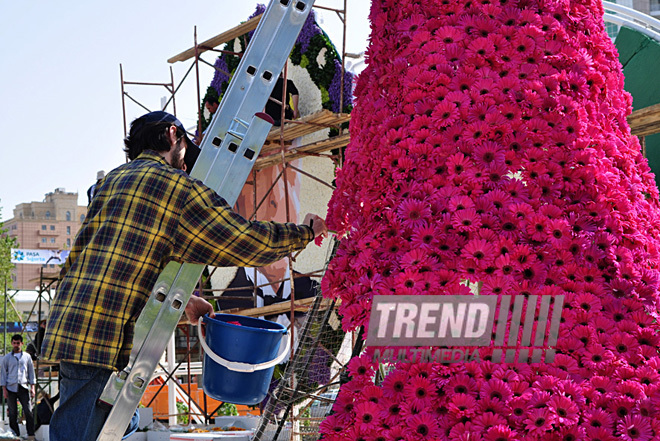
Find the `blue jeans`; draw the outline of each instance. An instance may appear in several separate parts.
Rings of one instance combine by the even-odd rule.
[[[102,368],[65,362],[60,362],[60,402],[51,419],[49,429],[50,440],[59,441],[96,440],[109,413],[110,409],[96,405],[101,394],[112,372],[111,370]],[[136,431],[139,423],[139,417],[136,411],[126,432],[125,437]]]

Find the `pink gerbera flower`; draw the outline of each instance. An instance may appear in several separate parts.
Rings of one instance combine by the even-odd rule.
[[[555,417],[550,409],[533,408],[529,410],[528,414],[524,421],[525,428],[529,433],[539,435],[551,430],[552,426],[555,421]]]
[[[641,384],[634,380],[629,380],[618,383],[615,389],[616,392],[637,401],[644,399],[646,396],[644,392],[644,388]]]
[[[481,225],[480,219],[476,212],[475,208],[468,208],[470,209],[461,210],[455,213],[452,217],[452,225],[457,231],[466,232],[472,232],[478,229]]]
[[[384,396],[391,399],[401,399],[404,393],[404,389],[409,380],[409,376],[406,370],[395,370],[386,376],[384,380],[382,386]]]
[[[440,127],[444,127],[449,126],[453,124],[458,120],[459,114],[458,108],[455,103],[454,103],[446,99],[436,105],[434,109],[431,114],[432,121]]]
[[[404,227],[415,229],[428,225],[428,220],[431,215],[431,209],[428,203],[413,199],[409,199],[400,205],[397,211],[398,214]]]
[[[472,397],[468,395],[462,394],[456,394],[451,397],[451,401],[448,405],[448,410],[450,415],[454,417],[459,419],[463,417],[471,417],[475,414],[476,410],[476,400]]]
[[[627,397],[622,397],[620,396],[607,402],[607,406],[608,410],[614,414],[617,418],[621,419],[631,414],[632,410],[635,405],[635,400],[631,398]]]
[[[361,398],[374,403],[378,404],[383,397],[383,389],[374,385],[369,385],[362,388]]]
[[[550,408],[553,410],[557,417],[557,422],[561,425],[572,425],[577,423],[579,418],[578,407],[572,400],[564,396],[555,395],[550,399],[549,404]]]
[[[548,236],[549,222],[547,217],[539,214],[537,215],[531,215],[527,220],[527,228],[526,226],[527,233],[531,239],[536,241],[540,241],[544,240]]]
[[[618,438],[613,433],[611,429],[607,429],[600,427],[589,427],[589,425],[586,429],[586,433],[589,441],[616,441]]]
[[[401,407],[399,402],[385,398],[379,403],[381,409],[378,415],[383,425],[396,426],[401,419]]]
[[[589,427],[598,428],[603,428],[609,431],[613,430],[614,424],[614,420],[611,413],[607,412],[602,409],[594,409],[586,412],[585,417],[584,415],[586,425]]]
[[[498,425],[488,429],[485,434],[483,440],[486,441],[511,441],[518,440],[519,436],[516,431],[512,429],[506,425]]]
[[[511,399],[512,395],[511,391],[507,384],[501,380],[493,378],[485,383],[480,390],[480,397],[483,398],[497,399],[503,402],[507,402]]]
[[[511,408],[511,415],[509,418],[518,425],[522,425],[524,421],[527,417],[527,410],[528,408],[527,403],[527,399],[521,397],[517,397],[512,399],[509,403],[509,407]]]
[[[370,430],[375,428],[379,424],[380,418],[379,416],[381,409],[379,405],[370,401],[366,401],[368,402],[363,402],[355,406],[355,411],[357,422],[364,427],[368,428]]]
[[[509,279],[504,277],[498,276],[489,277],[484,283],[483,283],[480,294],[485,295],[495,295],[504,294],[508,292],[511,283]]]
[[[510,411],[508,405],[504,402],[500,400],[493,398],[486,397],[484,398],[480,398],[478,402],[478,411],[485,413],[491,413],[501,415],[507,415]]]
[[[428,440],[435,439],[440,432],[437,420],[434,415],[424,412],[413,416],[406,419],[406,423],[409,428],[409,433],[412,433],[415,440]]]
[[[412,377],[404,388],[404,395],[414,409],[421,411],[423,409],[427,408],[431,405],[435,391],[435,387],[431,380],[420,376]]]
[[[404,441],[408,439],[407,434],[407,427],[401,426],[403,425],[399,425],[392,428],[385,433],[386,441]]]
[[[622,420],[617,423],[617,433],[620,434],[621,438],[626,441],[648,441],[652,439],[653,433],[648,419],[639,415],[627,415]]]
[[[424,274],[413,268],[406,268],[404,271],[398,274],[394,282],[399,295],[413,295],[422,294],[426,288],[426,277]]]
[[[350,360],[348,364],[347,369],[352,378],[365,378],[370,379],[375,371],[375,364],[366,357],[355,357]]]
[[[561,426],[559,431],[558,438],[562,441],[578,441],[585,440],[586,430],[580,426],[574,425],[569,427],[565,426]]]
[[[332,407],[334,414],[341,418],[350,417],[354,409],[355,405],[354,398],[354,394],[350,393],[347,393],[342,390],[338,395]]]
[[[487,241],[479,239],[475,239],[467,243],[463,250],[462,255],[465,257],[474,259],[479,262],[484,262],[491,261],[495,256],[495,250],[491,243]]]
[[[481,433],[487,432],[490,428],[502,425],[506,425],[507,423],[506,419],[502,416],[495,413],[489,412],[484,413],[476,416],[472,421],[472,426],[475,431]]]
[[[635,352],[639,349],[639,345],[637,341],[632,337],[626,334],[615,332],[611,337],[610,341],[606,343],[609,348],[611,348],[614,353],[618,353],[624,356],[629,355]]]
[[[412,245],[416,248],[433,249],[438,244],[437,237],[437,232],[433,226],[426,225],[415,229],[411,236],[411,241]]]
[[[582,356],[582,362],[586,367],[594,372],[600,372],[605,367],[611,364],[614,358],[614,356],[612,352],[606,349],[601,345],[593,343],[587,346]]]
[[[492,164],[503,164],[505,158],[504,149],[499,144],[492,142],[485,142],[475,147],[472,155],[475,159],[477,164],[482,167],[490,166]]]
[[[328,416],[320,423],[319,430],[323,433],[331,435],[336,434],[340,434],[344,432],[346,428],[346,423],[338,419],[337,414],[333,414]]]
[[[649,366],[642,366],[636,370],[636,380],[641,384],[646,386],[656,384],[660,381],[660,374],[657,370],[652,368]]]
[[[457,154],[450,156],[447,161],[447,169],[450,176],[453,175],[459,176],[468,169],[471,165],[470,161],[461,153],[457,153]]]
[[[465,394],[473,396],[476,396],[477,392],[478,392],[477,383],[474,379],[467,375],[463,374],[458,374],[451,377],[444,389],[449,393],[454,394]]]

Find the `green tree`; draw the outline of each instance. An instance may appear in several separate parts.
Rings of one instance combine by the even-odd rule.
[[[4,226],[2,219],[2,208],[0,205],[0,290],[4,291],[6,286],[8,290],[12,288],[11,272],[15,265],[11,263],[11,248],[18,248],[18,243],[15,237],[12,237],[7,234],[8,230]]]
[[[8,295],[7,290],[12,289],[12,285],[11,272],[15,265],[11,263],[11,249],[19,246],[18,242],[15,237],[12,237],[7,234],[8,230],[4,226],[2,219],[2,208],[0,205],[0,291],[2,294],[0,297],[0,323],[4,323],[4,313],[5,297]],[[18,320],[18,316],[13,308],[9,307],[7,311],[7,321],[14,321]],[[10,335],[8,335],[0,350],[3,350],[9,346]],[[2,333],[0,333],[0,341],[2,341]]]

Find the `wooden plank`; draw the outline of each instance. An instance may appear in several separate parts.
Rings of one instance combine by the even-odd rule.
[[[282,302],[262,307],[245,309],[237,308],[229,309],[221,311],[222,313],[253,317],[286,313],[290,312],[291,308],[291,300]],[[294,301],[294,311],[307,311],[314,300],[314,297],[311,297]],[[189,324],[189,322],[186,315],[184,314],[178,324]],[[324,299],[321,308],[324,309],[328,307],[331,301],[330,299]]]
[[[633,112],[627,118],[633,135],[640,136],[646,136],[658,133],[660,133],[660,104],[656,104]]]
[[[306,116],[294,122],[285,123],[284,128],[284,141],[287,142],[299,137],[309,134],[331,127],[337,126],[351,120],[350,114],[340,113],[342,114],[335,114],[325,108],[319,112]],[[266,144],[270,144],[275,143],[279,146],[281,127],[273,127],[267,136]]]
[[[285,152],[285,161],[288,162],[299,158],[311,153],[316,154],[343,147],[347,145],[350,141],[350,133],[345,133],[345,134],[330,138],[303,146],[295,147],[288,147]],[[259,170],[282,162],[282,156],[275,151],[274,153],[264,156],[260,156],[255,163],[254,168]]]
[[[256,28],[263,14],[261,14],[229,30],[198,44],[198,53],[202,53],[234,39]],[[195,57],[195,48],[193,47],[183,52],[168,59],[168,63],[173,63],[181,61],[185,61]]]
[[[222,312],[252,317],[256,317],[268,315],[287,313],[291,311],[291,300],[263,307],[246,309],[241,310],[239,309],[224,311]],[[314,300],[314,297],[313,297],[303,299],[294,301],[294,311],[307,311]],[[330,299],[324,299],[325,305],[322,305],[322,309],[328,307],[330,303]]]
[[[49,282],[53,282],[58,280],[60,275],[60,270],[55,270],[57,271],[44,272],[43,275],[43,281]],[[42,279],[41,277],[37,277],[30,280],[28,281],[31,283],[39,283]]]

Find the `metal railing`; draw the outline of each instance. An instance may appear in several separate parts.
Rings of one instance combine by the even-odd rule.
[[[627,7],[606,1],[602,3],[605,10],[604,19],[605,22],[614,24],[632,29],[660,42],[660,21],[648,15]]]

